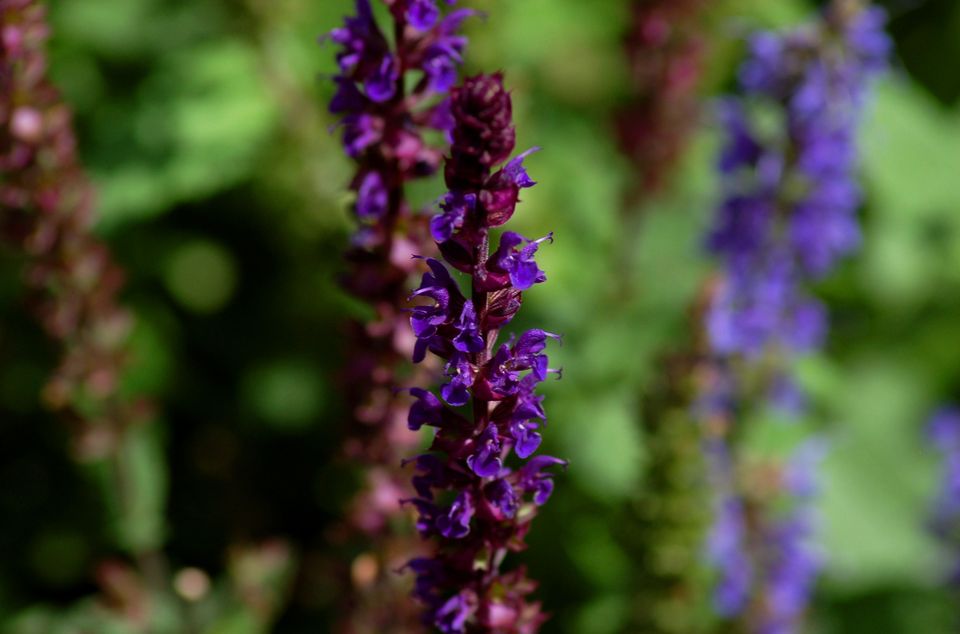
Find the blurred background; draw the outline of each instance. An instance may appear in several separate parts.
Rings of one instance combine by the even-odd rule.
[[[139,503],[122,521],[96,466],[78,464],[70,456],[67,432],[39,403],[38,395],[58,356],[22,309],[18,267],[0,267],[0,631],[21,634],[127,632],[94,609],[87,598],[122,568],[104,570],[103,561],[124,561],[117,534],[166,552],[181,595],[194,601],[211,634],[273,631],[288,634],[330,632],[336,580],[325,573],[326,536],[356,487],[357,475],[336,458],[346,413],[336,381],[345,353],[344,322],[364,313],[336,284],[351,226],[346,188],[351,172],[326,113],[334,51],[316,40],[353,10],[351,0],[74,0],[51,3],[51,72],[75,111],[82,156],[98,188],[98,228],[129,275],[123,298],[138,317],[129,387],[157,396],[163,416],[141,434],[133,468]],[[540,251],[550,282],[529,293],[521,322],[566,335],[554,361],[565,368],[563,381],[546,383],[549,421],[545,450],[572,462],[531,532],[526,560],[553,617],[544,634],[606,634],[620,631],[631,608],[636,571],[612,530],[622,508],[643,494],[644,436],[641,423],[642,392],[660,370],[657,359],[689,337],[685,317],[711,264],[700,248],[717,189],[712,170],[719,132],[710,117],[709,99],[730,87],[746,33],[755,28],[794,25],[809,15],[813,5],[797,0],[727,0],[711,3],[705,35],[709,43],[703,109],[695,136],[660,194],[625,204],[639,175],[618,151],[612,113],[626,101],[627,73],[622,44],[629,0],[473,0],[487,18],[469,22],[468,71],[504,69],[515,100],[519,148],[542,147],[526,164],[539,186],[526,192],[513,229],[532,237],[555,231],[556,244]],[[940,471],[921,429],[933,409],[960,396],[960,4],[952,0],[887,0],[896,47],[895,71],[883,81],[863,132],[865,249],[817,289],[832,310],[833,328],[826,352],[803,361],[801,379],[814,398],[809,425],[830,430],[835,440],[824,473],[823,542],[829,561],[816,595],[813,633],[946,634],[955,602],[940,586],[945,558],[924,524]],[[438,180],[421,186],[425,203],[441,192]]]

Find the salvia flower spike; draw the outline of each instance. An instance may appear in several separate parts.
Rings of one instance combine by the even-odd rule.
[[[406,501],[418,509],[418,532],[436,545],[432,556],[413,559],[408,566],[416,575],[415,597],[425,605],[424,622],[446,634],[495,632],[525,634],[536,632],[545,618],[538,603],[526,600],[536,586],[520,567],[504,573],[500,568],[508,553],[524,549],[523,539],[537,510],[552,495],[554,474],[567,463],[559,458],[536,454],[547,418],[536,386],[558,370],[550,368],[544,348],[559,336],[539,329],[504,338],[497,336],[519,311],[524,291],[547,280],[535,259],[536,251],[553,236],[529,239],[507,230],[493,249],[490,229],[505,224],[514,213],[521,190],[534,184],[522,165],[529,152],[510,159],[516,141],[510,99],[499,74],[470,77],[452,93],[453,141],[444,171],[448,190],[430,227],[445,261],[426,259],[429,271],[413,294],[409,320],[417,340],[414,358],[422,361],[429,352],[444,361],[444,382],[438,394],[417,387],[409,416],[409,427],[431,426],[437,431],[428,452],[413,459],[416,496]],[[470,292],[462,292],[456,271],[470,276]]]
[[[820,347],[827,329],[826,309],[806,291],[809,284],[829,273],[861,244],[857,213],[862,197],[858,183],[857,130],[872,79],[885,69],[890,51],[883,11],[840,0],[828,7],[819,22],[787,33],[762,33],[750,39],[749,54],[738,75],[743,98],[723,103],[720,114],[728,135],[718,165],[723,181],[723,196],[707,244],[720,260],[723,272],[704,323],[721,377],[705,400],[726,410],[727,423],[710,443],[717,457],[714,477],[721,490],[710,552],[720,577],[715,596],[716,608],[724,616],[748,618],[758,632],[797,632],[821,562],[813,545],[812,486],[796,491],[785,474],[780,493],[794,500],[794,511],[784,518],[771,512],[772,500],[745,498],[734,480],[745,477],[729,434],[744,399],[759,392],[767,404],[794,413],[804,408],[804,395],[791,376],[791,364],[798,355]],[[759,107],[780,117],[773,131],[760,125],[754,114]],[[802,448],[794,459],[815,470],[814,450]],[[782,470],[788,475],[796,471],[788,464]]]
[[[624,45],[629,74],[629,90],[627,103],[616,113],[615,120],[620,148],[631,161],[636,172],[635,184],[627,203],[639,201],[659,192],[667,185],[698,123],[699,117],[700,92],[709,42],[706,13],[710,3],[705,0],[633,0],[630,6],[630,26]]]
[[[124,276],[108,249],[93,233],[93,190],[79,160],[70,112],[48,77],[45,47],[49,32],[44,5],[34,0],[0,0],[0,23],[2,27],[0,73],[0,235],[23,254],[27,267],[25,278],[32,307],[46,333],[62,347],[62,358],[44,392],[46,402],[70,423],[79,457],[92,459],[116,456],[127,428],[150,417],[152,407],[144,400],[121,397],[118,383],[127,366],[132,317],[117,301]]]
[[[428,215],[414,212],[406,200],[405,185],[437,173],[451,130],[449,91],[458,78],[458,70],[467,41],[459,32],[460,25],[472,12],[463,8],[444,12],[434,0],[386,0],[388,36],[378,23],[370,0],[356,0],[355,14],[322,39],[335,45],[338,73],[332,79],[336,89],[329,110],[339,118],[338,130],[346,153],[357,165],[351,188],[356,197],[352,209],[356,225],[344,281],[345,288],[375,311],[373,320],[352,323],[350,354],[343,381],[352,416],[346,431],[345,454],[364,467],[367,484],[354,500],[345,533],[361,539],[363,550],[352,570],[376,570],[374,575],[354,573],[341,631],[411,632],[421,630],[401,577],[393,571],[418,551],[418,539],[395,529],[409,513],[397,500],[413,494],[400,462],[417,443],[417,436],[405,428],[405,413],[411,398],[404,388],[430,379],[436,369],[428,366],[411,375],[412,338],[402,309],[423,265],[410,256],[435,250],[429,234]]]
[[[728,136],[718,165],[724,181],[724,196],[708,240],[709,249],[721,259],[726,274],[706,322],[712,346],[719,355],[739,354],[753,359],[775,347],[791,352],[803,352],[819,346],[826,331],[825,309],[804,291],[804,285],[827,274],[861,244],[857,215],[862,196],[857,180],[857,129],[870,82],[884,67],[890,44],[883,33],[884,19],[881,9],[868,9],[842,19],[831,12],[817,28],[805,28],[785,34],[763,33],[751,39],[749,57],[740,70],[740,85],[746,100],[727,100],[720,113]],[[747,108],[747,101],[762,102],[781,111],[780,135],[763,135]]]

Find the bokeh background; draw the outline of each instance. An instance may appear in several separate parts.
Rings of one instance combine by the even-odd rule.
[[[129,388],[152,393],[163,406],[160,420],[140,434],[134,470],[139,503],[121,524],[102,471],[71,459],[67,431],[40,407],[38,396],[57,354],[20,307],[19,269],[7,254],[0,272],[0,631],[21,634],[126,632],[90,606],[100,561],[124,557],[123,540],[166,552],[173,569],[199,568],[214,581],[195,618],[212,634],[328,632],[336,581],[325,573],[326,535],[355,488],[358,475],[336,458],[346,413],[335,380],[345,355],[344,320],[364,313],[336,284],[350,227],[345,189],[351,173],[324,108],[332,89],[321,77],[333,71],[333,50],[316,41],[353,9],[349,0],[66,0],[51,2],[53,76],[74,108],[83,158],[98,187],[99,229],[129,275],[124,298],[138,318]],[[514,228],[528,236],[556,232],[557,242],[541,254],[550,282],[528,294],[521,326],[533,324],[566,335],[556,354],[565,379],[548,383],[546,450],[572,462],[531,534],[527,561],[553,616],[544,634],[604,634],[620,631],[630,610],[638,572],[614,529],[623,509],[643,494],[642,392],[661,371],[657,358],[689,337],[686,314],[711,266],[700,247],[717,188],[712,171],[718,131],[710,116],[710,99],[730,86],[745,34],[755,28],[797,24],[813,7],[798,0],[722,0],[712,6],[704,35],[710,40],[704,107],[696,134],[668,186],[658,197],[625,206],[625,194],[639,177],[617,150],[612,115],[627,93],[622,44],[629,0],[474,0],[488,17],[470,22],[469,71],[503,69],[515,98],[519,147],[542,146],[527,164],[539,185],[526,193]],[[921,431],[929,412],[960,394],[960,4],[952,0],[888,0],[896,52],[894,71],[883,81],[864,128],[865,248],[818,289],[833,311],[833,328],[827,351],[803,361],[801,376],[815,403],[805,426],[829,431],[834,440],[824,475],[822,542],[829,561],[818,590],[811,631],[820,633],[949,634],[950,613],[959,608],[940,584],[945,558],[924,525],[939,466]],[[226,590],[246,583],[271,596],[268,619]],[[418,187],[424,205],[442,191],[438,180]]]

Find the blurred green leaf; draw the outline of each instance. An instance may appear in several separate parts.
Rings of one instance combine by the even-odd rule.
[[[233,255],[223,247],[213,242],[204,240],[194,240],[177,246],[167,261],[164,273],[164,280],[171,293],[185,308],[200,313],[212,313],[222,308],[229,300],[237,284],[237,268]]]
[[[120,546],[129,553],[145,553],[162,547],[166,533],[165,510],[168,480],[163,452],[160,423],[155,422],[150,424],[138,424],[130,427],[122,438],[115,457],[106,459],[93,465],[111,512],[112,529]]]
[[[933,464],[921,444],[920,426],[928,413],[924,411],[927,401],[922,376],[916,369],[873,356],[855,364],[845,372],[844,389],[834,405],[837,422],[841,424],[824,466],[825,486],[822,504],[826,516],[825,539],[830,555],[828,559],[829,575],[834,584],[847,588],[925,579],[937,557],[931,538],[926,532],[925,519],[933,484]]]
[[[300,430],[314,422],[322,411],[326,398],[327,387],[317,368],[307,362],[297,359],[284,359],[257,366],[248,373],[243,382],[245,396],[254,414],[272,427],[289,430]]]

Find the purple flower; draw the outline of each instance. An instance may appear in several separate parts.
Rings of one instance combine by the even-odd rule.
[[[496,425],[491,423],[477,440],[477,447],[475,452],[466,459],[467,464],[477,476],[482,478],[493,477],[499,474],[502,467],[501,453],[502,449]]]
[[[533,500],[538,506],[546,503],[552,493],[554,486],[552,473],[543,471],[548,467],[560,465],[566,468],[567,462],[557,458],[549,456],[540,455],[529,460],[519,471],[518,485],[529,493],[533,493]]]
[[[497,479],[489,483],[485,488],[485,494],[488,500],[497,508],[504,518],[513,518],[519,506],[519,499],[512,485],[504,479]]]
[[[799,618],[807,608],[815,581],[819,573],[822,563],[815,546],[812,522],[808,509],[799,509],[791,516],[777,523],[768,537],[772,560],[769,564],[769,572],[765,582],[764,594],[766,601],[766,610],[760,628],[762,632],[796,632]]]
[[[376,171],[370,171],[362,179],[358,191],[358,198],[356,206],[357,215],[363,218],[380,218],[386,213],[388,206],[388,192],[384,184],[382,176]]]
[[[933,444],[943,453],[960,451],[960,410],[952,407],[944,407],[937,411],[930,419],[927,426],[928,436]]]
[[[416,583],[413,595],[424,602],[434,602],[435,598],[434,590],[443,582],[443,568],[439,561],[432,558],[424,557],[417,557],[409,561],[405,566],[413,571],[416,575]]]
[[[545,380],[548,373],[552,372],[559,373],[559,370],[548,369],[548,357],[542,353],[546,346],[547,338],[559,339],[559,336],[542,330],[531,330],[526,332],[515,343],[502,345],[485,367],[486,391],[491,394],[492,400],[518,394],[523,384],[524,373],[529,371],[535,382],[526,384],[527,390],[532,390],[536,383]]]
[[[408,426],[410,430],[417,431],[424,425],[438,426],[442,416],[443,405],[434,394],[421,388],[410,388],[410,393],[418,400],[410,407],[408,418]]]
[[[389,208],[390,194],[383,185],[395,187],[405,181],[430,175],[437,169],[443,149],[428,147],[422,137],[423,128],[445,125],[443,113],[449,107],[432,97],[445,94],[455,82],[467,41],[458,31],[464,19],[473,13],[467,10],[454,11],[442,19],[435,0],[404,0],[403,15],[391,14],[401,28],[407,21],[416,31],[402,28],[401,42],[390,42],[377,23],[369,0],[356,0],[356,16],[346,18],[343,27],[333,29],[324,39],[338,45],[336,57],[340,73],[332,78],[337,88],[329,106],[332,113],[342,115],[343,142],[347,155],[362,162],[356,209],[359,219],[365,223],[380,223],[401,210]],[[423,72],[431,81],[416,83],[403,103],[394,103],[405,80],[400,71],[407,75]],[[360,233],[371,234],[368,227],[361,227]],[[375,172],[381,177],[379,182],[373,181]],[[373,232],[374,237],[382,241],[384,237]]]
[[[424,274],[420,286],[410,295],[410,299],[427,298],[434,301],[433,305],[418,305],[408,309],[411,315],[410,322],[417,340],[413,361],[418,362],[424,358],[427,348],[436,342],[438,330],[454,320],[455,311],[460,311],[465,299],[456,282],[442,263],[432,258],[425,258],[430,271]]]
[[[517,420],[510,425],[510,433],[516,443],[514,450],[518,457],[522,458],[526,458],[532,455],[539,447],[542,441],[541,435],[535,431],[538,425],[530,419],[524,420]]]
[[[516,233],[507,231],[501,237],[500,245],[496,253],[492,256],[488,265],[491,271],[502,272],[509,275],[510,283],[517,289],[522,291],[527,290],[537,283],[546,282],[546,276],[533,259],[541,243],[553,241],[552,233],[542,238],[535,240],[529,240]],[[526,245],[519,248],[525,241]]]
[[[756,166],[764,152],[764,148],[754,135],[741,103],[731,100],[727,100],[720,103],[719,118],[727,134],[726,144],[722,150],[718,164],[719,171],[725,175],[732,175],[741,168],[750,168]]]
[[[714,590],[714,605],[718,613],[728,617],[739,613],[747,604],[752,578],[752,566],[745,549],[746,531],[742,505],[739,499],[732,497],[724,499],[720,504],[708,541],[708,555],[713,565],[719,570],[720,578]]]
[[[479,331],[475,308],[472,302],[465,302],[463,310],[456,326],[458,333],[453,340],[454,347],[459,351],[465,353],[475,353],[480,352],[486,348],[485,342]]]
[[[397,84],[400,75],[396,60],[390,55],[385,55],[376,69],[365,81],[365,85],[368,97],[375,102],[380,103],[390,100],[397,93]]]
[[[470,402],[470,388],[473,384],[475,373],[472,365],[466,356],[458,354],[448,362],[445,374],[450,377],[450,381],[441,387],[441,394],[446,402],[452,406],[457,407],[465,405]]]
[[[802,288],[808,280],[825,274],[861,244],[856,212],[862,198],[854,176],[857,162],[856,129],[865,86],[882,66],[872,55],[885,52],[882,15],[865,10],[838,26],[828,22],[818,29],[804,28],[788,34],[762,33],[751,39],[749,57],[741,69],[740,82],[745,98],[723,102],[721,117],[728,133],[718,166],[724,177],[725,194],[708,240],[709,249],[720,258],[729,273],[723,288],[715,298],[708,319],[713,345],[719,353],[755,356],[779,345],[798,352],[818,347],[826,327],[822,307],[803,295]],[[745,103],[749,99],[764,102],[781,112],[782,124],[779,136],[755,124]],[[838,34],[852,54],[837,56],[825,49]]]
[[[888,18],[886,12],[881,7],[871,7],[862,12],[859,18],[847,26],[846,37],[851,49],[859,59],[859,63],[866,69],[874,73],[884,71],[889,66],[889,59],[893,49],[892,40],[885,34],[885,28]]]
[[[342,281],[347,291],[370,307],[376,323],[354,323],[343,381],[352,419],[344,445],[347,454],[389,484],[388,490],[395,488],[398,465],[416,464],[411,484],[417,495],[403,502],[417,508],[417,530],[423,538],[439,539],[440,532],[461,540],[469,531],[475,503],[484,498],[478,488],[472,489],[466,465],[453,465],[433,452],[402,462],[416,444],[416,437],[395,428],[410,394],[413,398],[406,421],[411,431],[434,427],[434,449],[444,449],[475,434],[470,422],[440,400],[458,406],[469,404],[476,359],[485,341],[479,320],[486,315],[466,299],[445,265],[433,259],[403,257],[432,251],[406,193],[411,182],[435,174],[453,139],[452,101],[447,92],[456,81],[468,40],[457,31],[471,11],[447,11],[452,0],[388,0],[378,7],[386,9],[375,17],[370,0],[356,0],[356,12],[320,41],[334,45],[338,71],[331,79],[330,112],[336,115],[345,153],[356,163],[353,180],[355,227],[346,259],[350,267]],[[449,601],[451,588],[462,581],[437,560],[420,558],[409,563],[417,578],[414,594],[445,631],[460,631],[469,616]],[[398,526],[396,505],[364,503],[364,498],[384,492],[369,490],[359,493],[354,507],[363,511],[350,516],[344,528],[364,533],[368,540],[364,546],[379,557],[418,550],[405,533],[392,534],[388,529]],[[407,610],[394,610],[400,600],[392,585],[378,582],[369,588],[342,584],[352,606],[367,606],[374,599],[383,609],[343,614],[347,627],[379,632],[388,626],[413,631]],[[433,374],[433,370],[417,373],[404,368],[409,352],[404,333],[407,317],[416,337],[412,360],[420,363],[430,351],[444,357],[450,378],[436,394],[422,387],[409,388],[416,377]],[[428,270],[416,291],[405,297],[423,263]],[[448,509],[454,487],[461,494]],[[460,228],[455,218],[450,232]]]
[[[446,513],[438,516],[436,520],[437,529],[445,537],[452,539],[460,539],[467,536],[470,531],[470,522],[474,514],[474,508],[470,494],[462,491],[456,498]]]
[[[442,213],[435,216],[431,219],[431,233],[438,242],[449,240],[453,233],[462,227],[468,215],[476,209],[476,194],[459,194],[451,192],[441,204]]]
[[[428,79],[428,90],[437,93],[447,93],[457,82],[457,68],[461,63],[464,50],[467,42],[466,38],[458,34],[462,22],[468,17],[475,14],[473,10],[463,9],[451,13],[442,21],[436,31],[435,39],[431,45],[427,47],[422,63],[423,70]]]
[[[466,624],[476,611],[477,607],[476,597],[470,592],[465,590],[447,600],[437,612],[434,623],[443,634],[461,634],[466,631]]]
[[[341,46],[342,50],[337,55],[337,61],[341,71],[344,75],[350,75],[371,58],[379,59],[387,49],[387,43],[374,18],[372,9],[369,0],[356,0],[356,17],[346,18],[344,27],[334,29],[326,36],[331,40]]]
[[[355,82],[347,77],[335,77],[334,81],[336,85],[336,92],[332,98],[329,107],[330,112],[334,114],[357,112],[365,106],[366,100],[363,94],[359,91]],[[368,115],[354,115],[354,118],[362,117]],[[370,143],[366,143],[361,148],[370,145]],[[354,157],[357,154],[349,154]]]
[[[439,17],[440,12],[434,0],[411,0],[407,9],[406,17],[410,24],[415,28],[424,31],[433,27]]]
[[[486,211],[486,225],[490,227],[501,226],[511,218],[519,201],[519,193],[521,189],[532,187],[537,183],[530,178],[523,165],[524,159],[531,154],[539,150],[539,148],[531,148],[512,159],[500,170],[489,178],[480,195],[480,199]]]
[[[414,488],[423,499],[429,500],[433,500],[433,489],[443,484],[447,476],[445,464],[435,454],[422,454],[414,459],[402,461],[404,466],[410,462],[415,462],[418,475],[413,477],[413,482]]]

